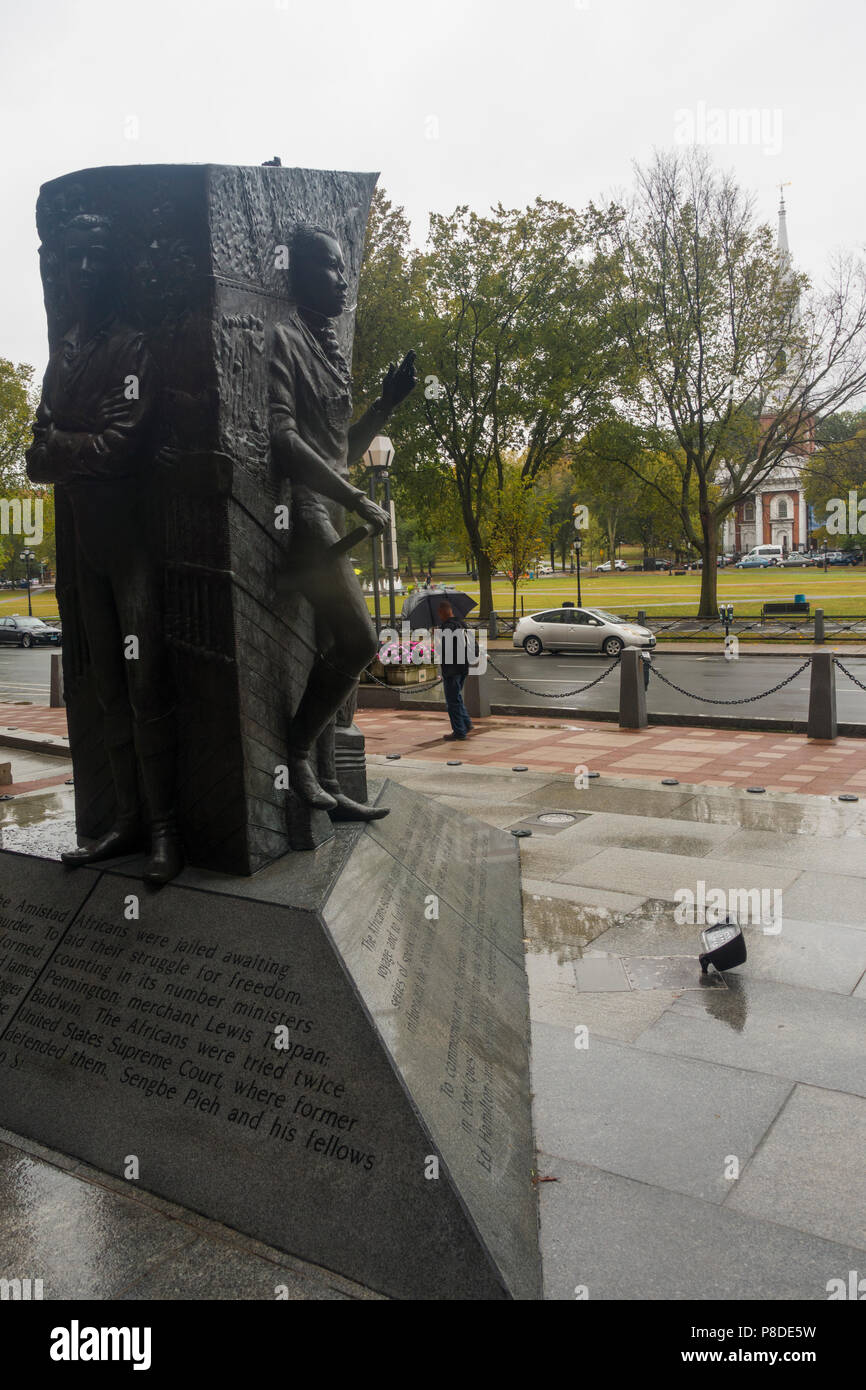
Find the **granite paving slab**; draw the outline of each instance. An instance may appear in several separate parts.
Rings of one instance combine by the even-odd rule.
[[[726,1205],[742,1212],[830,1239],[866,1248],[866,1099],[808,1086],[797,1086],[739,1179],[732,1187]]]
[[[823,1239],[734,1210],[580,1164],[543,1155],[539,1171],[558,1180],[540,1185],[541,1235],[545,1258],[545,1290],[547,1299],[632,1300],[636,1301],[697,1300],[715,1304],[751,1299],[763,1302],[797,1300],[826,1301],[829,1280],[848,1277],[848,1270],[864,1268],[861,1248]],[[790,1321],[783,1315],[776,1322]]]
[[[863,1042],[866,1037],[866,1000],[754,978],[731,971],[726,976],[728,991],[700,995],[684,994],[637,1041],[644,1050],[708,1060],[727,1066],[751,1070],[757,1075],[771,1075],[862,1096],[866,1095],[866,1065]]]
[[[726,1155],[737,1154],[742,1164],[755,1149],[791,1090],[788,1081],[681,1057],[678,1064],[613,1041],[591,1036],[587,1048],[576,1047],[573,1031],[536,1022],[534,1027],[532,1068],[537,1142],[540,1151],[719,1204],[730,1194],[725,1174]]]

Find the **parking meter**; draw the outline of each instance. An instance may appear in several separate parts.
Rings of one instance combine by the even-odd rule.
[[[719,604],[719,621],[725,625],[725,636],[728,637],[730,625],[733,620],[733,604]]]

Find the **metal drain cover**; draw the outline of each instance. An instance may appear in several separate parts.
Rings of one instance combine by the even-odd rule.
[[[513,824],[514,828],[519,827],[526,827],[536,834],[545,835],[555,835],[585,819],[589,818],[592,813],[586,812],[571,813],[557,810],[538,813],[532,816],[522,818]],[[512,829],[508,825],[505,829]]]

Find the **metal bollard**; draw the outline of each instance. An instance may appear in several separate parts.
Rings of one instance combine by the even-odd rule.
[[[51,653],[50,680],[50,696],[49,703],[51,708],[59,708],[65,706],[64,684],[63,679],[62,656],[58,653]]]
[[[637,617],[637,624],[640,626],[646,626],[646,614],[645,610],[638,610]]]
[[[490,679],[487,671],[477,673],[475,668],[471,667],[463,688],[463,696],[466,709],[472,718],[482,718],[490,715]]]
[[[815,610],[814,621],[814,644],[822,644],[825,642],[825,629],[824,610],[819,608]]]
[[[837,730],[834,656],[830,653],[823,652],[813,654],[811,664],[811,676],[807,731],[807,737],[824,740],[836,740]]]
[[[644,679],[643,664],[640,651],[635,648],[626,648],[621,652],[620,665],[620,684],[619,727],[624,728],[642,728],[648,725]]]

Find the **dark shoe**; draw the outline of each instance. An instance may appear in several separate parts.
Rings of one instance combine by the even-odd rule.
[[[144,838],[142,829],[139,823],[119,822],[101,837],[91,844],[61,854],[61,860],[67,866],[73,868],[99,862],[127,853],[132,853],[142,848]]]
[[[443,741],[464,741],[466,736],[463,733],[452,733],[443,736]]]
[[[377,820],[385,817],[389,812],[391,808],[372,806],[357,802],[341,793],[335,793],[336,807],[328,813],[332,822],[363,822]]]
[[[297,757],[288,762],[290,787],[306,803],[314,808],[331,811],[337,807],[337,800],[320,786],[308,757]]]
[[[144,880],[150,884],[162,885],[177,877],[184,867],[184,858],[176,823],[173,818],[153,823],[151,834],[151,852],[143,873]]]

